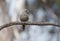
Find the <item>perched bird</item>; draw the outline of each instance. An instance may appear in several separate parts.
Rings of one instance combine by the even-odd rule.
[[[23,12],[24,13],[20,15],[20,18],[21,22],[25,22],[28,21],[29,17],[28,16],[28,12],[29,14],[28,10],[24,10]]]

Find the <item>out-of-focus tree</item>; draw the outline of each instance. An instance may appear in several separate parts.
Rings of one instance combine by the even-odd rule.
[[[8,14],[6,5],[5,0],[0,0],[0,26],[9,22]],[[12,38],[12,34],[11,36],[12,31],[11,33],[11,28],[6,28],[0,31],[0,41],[13,41],[11,40]]]
[[[60,0],[56,0],[56,2],[58,5],[58,9],[56,10],[56,14],[60,19]]]
[[[58,5],[59,8],[60,6],[60,0],[56,0],[56,2]]]

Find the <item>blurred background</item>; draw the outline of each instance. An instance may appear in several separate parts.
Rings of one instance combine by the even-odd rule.
[[[43,22],[57,23],[59,23],[60,25],[60,0],[0,0],[0,26],[6,24],[6,23],[15,22],[21,22],[20,17],[22,15],[27,14],[29,19],[27,22],[38,22],[36,23]],[[17,25],[19,26],[15,25],[4,29],[0,31],[0,41],[60,41],[60,28],[55,26],[48,26],[50,25],[46,26],[41,26],[31,25],[33,26],[29,25],[26,25],[25,29],[24,27],[23,29],[22,25]],[[25,11],[26,9],[27,11],[28,12]]]

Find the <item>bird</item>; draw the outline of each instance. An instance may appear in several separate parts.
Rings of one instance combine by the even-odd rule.
[[[25,22],[28,21],[29,18],[28,15],[29,12],[26,8],[20,16],[20,18],[21,22]]]

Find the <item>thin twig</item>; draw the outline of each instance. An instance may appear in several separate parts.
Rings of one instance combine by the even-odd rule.
[[[37,23],[25,22],[12,22],[10,23],[5,24],[1,26],[0,25],[0,30],[1,30],[7,27],[15,25],[34,25],[43,26],[47,25],[56,26],[60,27],[60,25],[57,23],[53,23],[45,22]]]

